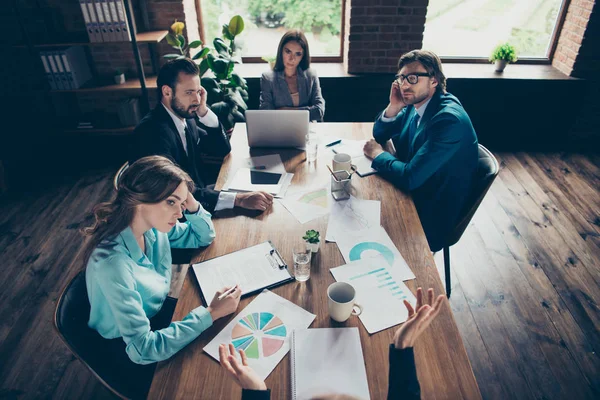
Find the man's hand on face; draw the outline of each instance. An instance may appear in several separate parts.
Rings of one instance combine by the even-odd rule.
[[[269,208],[273,203],[273,196],[267,192],[260,192],[237,193],[235,201],[235,206],[253,210],[258,210],[263,211]]]
[[[384,152],[384,150],[382,146],[373,139],[371,139],[365,143],[364,148],[363,146],[363,151],[366,157],[370,159],[374,159],[375,158],[379,155]]]
[[[389,99],[390,103],[386,109],[384,114],[386,118],[392,118],[396,116],[406,105],[403,99],[401,92],[400,85],[396,79],[392,84],[390,91]]]
[[[197,115],[200,117],[204,117],[208,113],[207,100],[207,92],[205,88],[201,86],[200,91],[200,102],[199,106],[197,110]]]

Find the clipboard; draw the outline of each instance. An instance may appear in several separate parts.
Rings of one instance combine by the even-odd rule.
[[[271,241],[266,242],[192,265],[192,269],[200,287],[202,301],[207,307],[217,291],[223,287],[239,284],[242,290],[242,297],[247,297],[266,289],[270,289],[294,280],[294,276],[290,273],[287,265]]]

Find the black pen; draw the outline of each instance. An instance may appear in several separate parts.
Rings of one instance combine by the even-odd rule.
[[[287,266],[283,260],[279,253],[276,249],[272,249],[270,252],[271,255],[275,254],[275,258],[279,261],[277,261],[280,269],[286,268]]]
[[[326,147],[330,147],[338,144],[341,143],[341,139],[339,140],[337,140],[326,145],[324,146]]]

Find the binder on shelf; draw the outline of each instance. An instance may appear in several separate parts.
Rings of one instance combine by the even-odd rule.
[[[67,90],[71,89],[70,85],[69,85],[65,70],[62,61],[61,56],[61,52],[56,50],[53,54],[59,73],[60,79],[62,81],[63,89]]]
[[[117,9],[118,16],[121,27],[121,33],[123,41],[131,41],[132,39],[129,30],[129,25],[127,21],[125,10],[125,6],[122,0],[113,0]]]
[[[140,121],[142,117],[139,105],[139,99],[134,97],[121,101],[118,107],[118,113],[119,121],[122,126],[137,126]]]
[[[99,27],[103,42],[109,42],[110,40],[108,33],[106,21],[105,21],[101,2],[100,4],[100,0],[93,0],[96,12],[96,16],[98,20]]]
[[[99,22],[96,15],[96,12],[93,0],[79,0],[85,2],[87,7],[89,16],[93,30],[93,34],[96,42],[103,42],[103,39],[100,30]]]
[[[96,42],[98,41],[96,37],[93,25],[91,20],[89,14],[87,6],[87,0],[79,0],[81,10],[85,21],[86,27],[86,31],[87,31],[90,42]]]
[[[114,34],[114,40],[117,41],[123,41],[123,36],[121,30],[121,26],[118,15],[115,1],[113,0],[108,0],[108,5],[110,12],[111,18]]]
[[[103,14],[105,20],[107,32],[108,37],[111,42],[117,40],[115,34],[112,18],[109,7],[108,2],[108,0],[99,0],[102,6]]]
[[[85,52],[82,46],[72,46],[62,51],[62,58],[64,62],[68,67],[70,71],[67,76],[70,74],[71,78],[70,82],[72,82],[72,89],[78,89],[93,77],[88,64]]]
[[[53,74],[49,64],[46,52],[40,52],[40,57],[42,61],[43,66],[46,73],[47,79],[50,86],[51,90],[56,90],[57,88],[56,84],[54,80]]]
[[[46,52],[48,59],[52,72],[55,84],[56,84],[56,90],[62,90],[65,88],[64,87],[60,78],[58,69],[57,68],[55,61],[54,56],[52,52]]]
[[[76,89],[74,83],[72,71],[67,57],[65,52],[61,52],[60,57],[61,55],[61,59],[65,73],[67,83],[69,88],[72,89]]]

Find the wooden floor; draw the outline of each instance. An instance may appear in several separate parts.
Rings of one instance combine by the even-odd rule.
[[[501,165],[501,172],[459,243],[451,249],[453,273],[452,307],[483,396],[487,399],[596,399],[600,396],[600,161],[599,155],[502,153],[497,155]],[[0,305],[0,398],[110,398],[109,394],[69,352],[53,330],[53,311],[61,289],[80,267],[77,257],[82,244],[78,229],[89,222],[89,211],[94,204],[110,197],[113,171],[104,171],[62,183],[42,192],[0,200]]]

